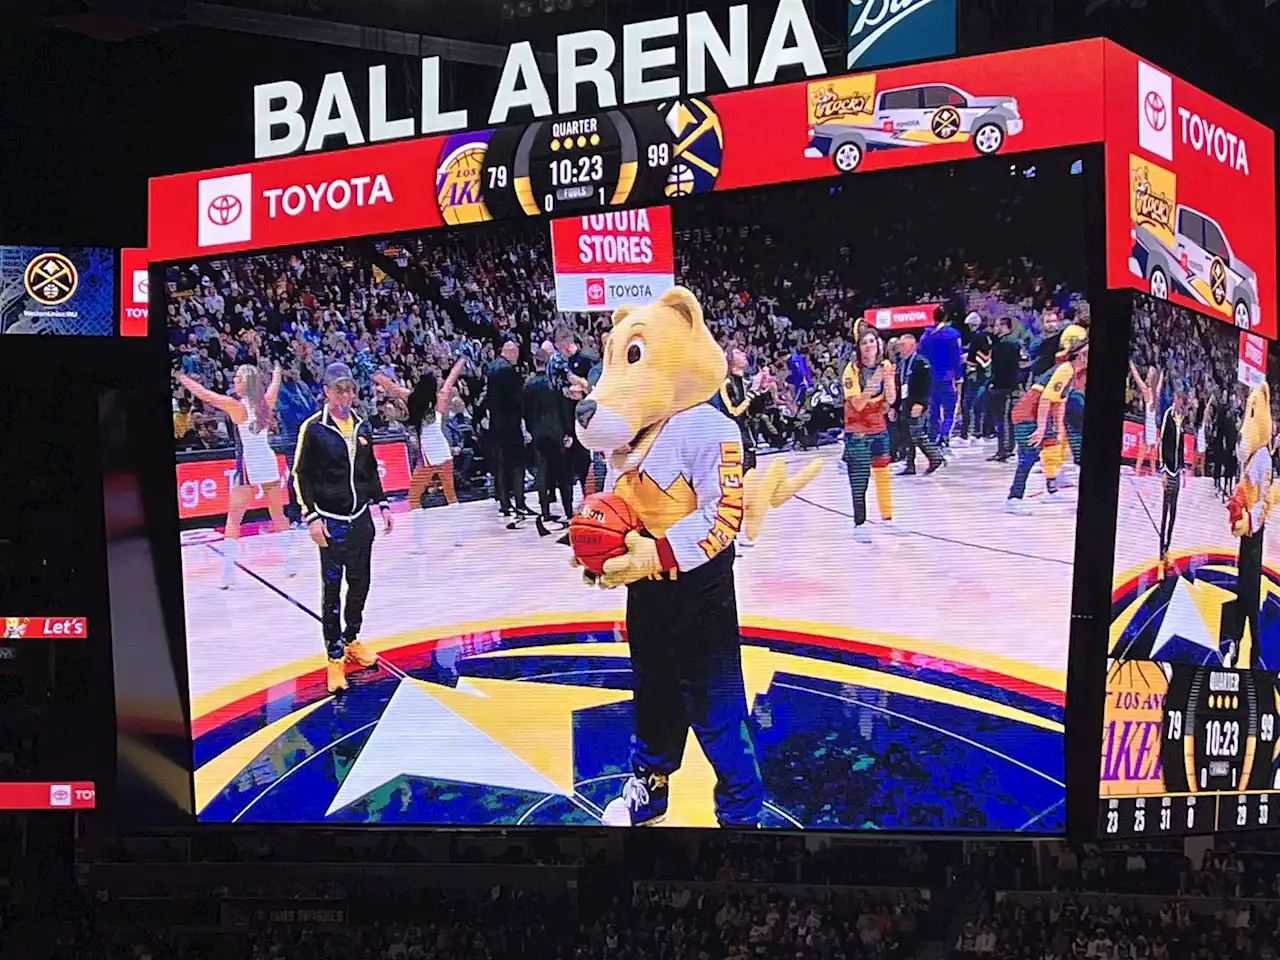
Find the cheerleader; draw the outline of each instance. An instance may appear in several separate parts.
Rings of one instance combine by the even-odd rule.
[[[458,503],[454,475],[452,449],[443,431],[449,401],[467,360],[459,356],[448,374],[442,387],[438,386],[436,374],[428,371],[419,378],[412,389],[401,386],[380,372],[374,375],[375,382],[387,393],[405,401],[407,408],[407,426],[417,449],[417,463],[412,474],[407,499],[411,509],[422,506],[422,499],[430,484],[438,477],[448,505]],[[426,534],[426,525],[419,522],[413,526],[418,549],[426,545],[420,541]]]
[[[1155,473],[1158,441],[1157,420],[1157,405],[1163,382],[1163,373],[1153,366],[1149,368],[1144,382],[1135,364],[1130,361],[1130,373],[1144,402],[1144,425],[1143,442],[1139,450],[1134,474],[1141,477],[1143,461],[1149,459],[1150,472]]]
[[[867,514],[866,495],[870,480],[874,475],[878,505],[883,522],[891,529],[893,508],[890,468],[890,441],[886,413],[897,401],[897,386],[892,363],[885,358],[883,344],[876,329],[857,320],[855,324],[856,351],[843,370],[844,418],[845,443],[843,456],[852,494],[855,526],[853,539],[862,543],[870,542],[870,535],[866,527]]]
[[[282,368],[277,362],[269,384],[264,385],[264,374],[258,366],[248,364],[239,366],[234,375],[234,396],[216,393],[185,374],[175,373],[177,381],[198,399],[225,412],[233,423],[236,458],[222,545],[223,569],[221,589],[229,589],[232,584],[238,552],[241,522],[259,486],[265,497],[273,531],[281,534],[289,529],[283,508],[284,490],[276,455],[270,445],[273,410],[282,380]],[[295,575],[290,553],[285,572],[289,576]]]

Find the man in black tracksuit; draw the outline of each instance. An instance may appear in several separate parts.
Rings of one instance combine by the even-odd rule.
[[[489,419],[488,438],[496,496],[504,516],[515,513],[517,518],[528,514],[524,493],[523,379],[516,367],[520,349],[517,343],[508,341],[502,348],[500,357],[489,363],[486,369],[486,405]]]
[[[356,389],[351,370],[345,363],[332,363],[324,372],[325,407],[301,423],[292,467],[296,494],[311,538],[319,546],[322,584],[322,631],[328,659],[327,682],[331,694],[347,688],[344,665],[349,659],[362,667],[373,666],[377,658],[358,641],[364,606],[370,587],[371,555],[375,532],[370,507],[378,506],[387,535],[393,528],[392,516],[381,486],[370,424],[353,413]],[[341,591],[344,574],[347,588],[344,631]]]
[[[1014,442],[1011,418],[1012,405],[1014,394],[1023,378],[1022,362],[1023,358],[1021,341],[1013,332],[1012,322],[1007,318],[998,318],[995,324],[995,336],[992,348],[991,379],[987,395],[990,420],[994,423],[997,439],[997,452],[988,460],[1002,463],[1012,457],[1014,450]]]
[[[574,437],[574,423],[564,394],[554,387],[547,373],[548,356],[541,348],[534,353],[535,373],[524,386],[523,399],[524,421],[531,435],[535,462],[535,480],[540,508],[540,518],[544,523],[559,519],[550,512],[555,490],[559,493],[566,523],[572,515],[574,471],[569,457]]]
[[[1183,434],[1183,396],[1181,390],[1174,392],[1172,406],[1164,413],[1159,434],[1159,452],[1163,492],[1160,531],[1160,558],[1162,563],[1167,564],[1167,555],[1171,545],[1177,517],[1178,498],[1185,464],[1185,448]]]
[[[929,464],[926,475],[936,472],[945,462],[937,446],[929,434],[928,425],[929,406],[932,386],[932,371],[928,360],[917,349],[916,337],[910,332],[899,337],[899,356],[897,374],[899,385],[899,416],[908,426],[906,445],[905,467],[898,475],[915,475],[916,447],[925,453]]]

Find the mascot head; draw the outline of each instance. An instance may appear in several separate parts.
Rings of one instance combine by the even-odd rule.
[[[1269,385],[1264,383],[1249,392],[1240,434],[1243,458],[1246,459],[1259,449],[1270,444],[1273,433],[1273,425],[1270,401]]]
[[[602,373],[593,391],[576,406],[577,434],[583,445],[596,452],[611,453],[640,449],[672,415],[707,401],[716,393],[727,375],[727,359],[704,322],[703,312],[692,292],[682,287],[674,287],[654,302],[641,306],[622,306],[613,313],[611,330],[604,341]]]

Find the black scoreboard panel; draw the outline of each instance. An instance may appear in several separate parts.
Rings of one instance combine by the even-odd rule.
[[[1275,825],[1280,812],[1280,771],[1276,740],[1280,677],[1273,673],[1181,664],[1128,662],[1112,665],[1109,678],[1098,833],[1100,837],[1135,837],[1265,829]],[[1140,714],[1158,701],[1159,743]],[[1126,671],[1140,682],[1125,678]]]
[[[602,111],[574,118],[538,121],[522,127],[495,129],[487,145],[481,183],[483,202],[494,219],[549,215],[579,215],[619,206],[664,203],[676,149],[675,138],[661,111],[650,107],[635,109]]]

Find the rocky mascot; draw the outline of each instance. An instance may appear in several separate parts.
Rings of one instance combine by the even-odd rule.
[[[1259,631],[1262,591],[1263,557],[1267,518],[1280,494],[1280,488],[1273,483],[1273,459],[1272,455],[1273,425],[1269,385],[1264,383],[1249,392],[1240,431],[1240,478],[1228,503],[1229,516],[1232,532],[1239,540],[1236,599],[1227,603],[1222,620],[1223,634],[1222,643],[1224,664],[1237,668],[1275,670],[1280,668],[1280,650],[1269,648]]]
[[[626,626],[632,666],[635,720],[631,753],[632,774],[604,814],[610,825],[650,825],[662,822],[668,809],[669,778],[680,767],[690,727],[715,772],[714,810],[721,826],[757,826],[765,794],[748,720],[733,569],[737,534],[755,538],[768,510],[786,502],[818,473],[817,461],[789,478],[782,461],[744,475],[741,433],[736,423],[710,403],[727,375],[726,358],[705,323],[702,309],[691,291],[677,286],[650,304],[617,309],[604,345],[602,374],[593,391],[576,406],[577,434],[586,448],[604,454],[609,464],[605,487],[628,501],[643,525],[626,536],[626,553],[605,563],[602,575],[586,579],[605,588],[627,587]]]

